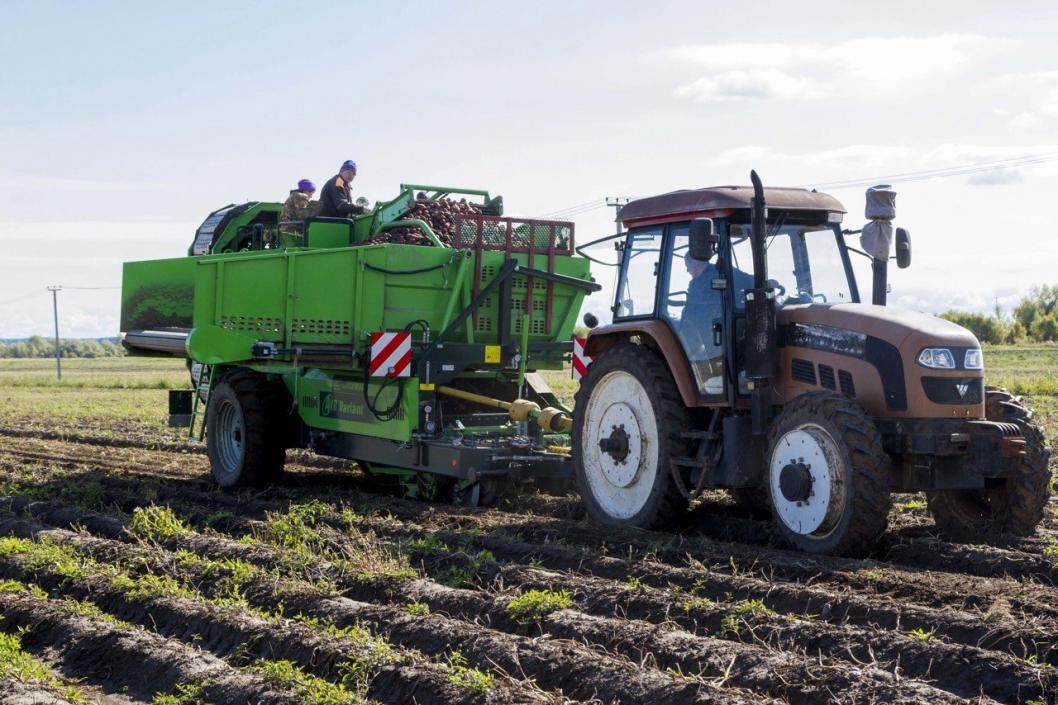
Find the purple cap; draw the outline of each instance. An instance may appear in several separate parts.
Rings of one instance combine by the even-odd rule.
[[[297,186],[299,191],[306,192],[315,192],[316,188],[314,184],[311,180],[307,179],[303,179],[298,182]]]
[[[346,160],[338,171],[351,170],[355,173],[357,172],[357,165],[355,161],[351,160]]]

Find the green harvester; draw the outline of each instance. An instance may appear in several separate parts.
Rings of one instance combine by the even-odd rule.
[[[186,257],[124,263],[121,324],[124,345],[132,355],[187,357],[194,388],[170,393],[171,422],[187,424],[191,438],[205,438],[213,476],[221,486],[267,485],[280,479],[287,448],[309,448],[319,454],[355,460],[366,472],[398,482],[408,495],[481,503],[503,481],[561,484],[571,478],[569,413],[536,372],[562,368],[571,355],[573,327],[585,295],[600,288],[591,278],[588,260],[575,254],[573,223],[504,217],[502,199],[485,191],[405,184],[397,197],[353,219],[311,218],[293,223],[279,223],[282,204],[258,202],[227,206],[210,214],[197,231]],[[446,237],[409,215],[418,202],[454,198],[480,199],[478,212],[457,212]],[[360,244],[389,232],[415,226],[433,245]]]

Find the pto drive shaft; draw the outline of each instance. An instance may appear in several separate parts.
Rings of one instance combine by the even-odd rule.
[[[542,428],[555,432],[569,432],[572,427],[572,420],[566,413],[553,407],[540,408],[535,402],[523,399],[519,399],[509,402],[445,386],[437,386],[437,392],[449,396],[504,410],[508,412],[511,419],[517,422],[523,422],[534,418]]]

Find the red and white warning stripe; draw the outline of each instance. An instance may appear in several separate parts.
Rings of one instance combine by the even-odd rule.
[[[595,357],[586,355],[584,351],[586,339],[584,338],[574,337],[573,342],[572,371],[572,379],[579,381],[587,372],[587,367],[594,361]]]
[[[412,356],[410,332],[373,332],[370,337],[371,349],[369,368],[369,376],[382,377],[409,377],[411,373],[411,364]]]

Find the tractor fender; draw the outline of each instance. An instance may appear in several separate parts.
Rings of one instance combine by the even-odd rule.
[[[674,379],[684,405],[688,407],[695,407],[700,405],[697,386],[682,346],[672,330],[665,322],[658,320],[640,320],[600,326],[590,331],[585,344],[585,354],[594,356],[604,354],[607,349],[620,342],[636,339],[638,343],[653,349],[662,356]]]

